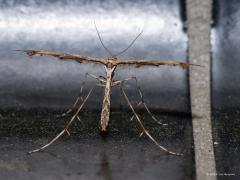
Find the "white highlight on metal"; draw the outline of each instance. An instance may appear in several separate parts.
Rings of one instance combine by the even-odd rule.
[[[175,36],[174,40],[176,40],[176,36],[180,41],[185,36],[179,36],[179,29],[183,28],[178,15],[171,12],[166,11],[162,6],[160,11],[158,7],[151,7],[150,9],[146,9],[146,12],[136,6],[128,8],[127,10],[123,9],[120,11],[117,9],[102,13],[103,9],[97,9],[93,6],[89,8],[83,8],[80,6],[76,7],[72,5],[66,9],[59,5],[54,8],[52,7],[35,7],[19,6],[1,9],[0,14],[0,30],[1,34],[0,37],[7,35],[9,38],[9,33],[13,35],[22,35],[28,32],[29,39],[34,40],[34,36],[47,36],[61,36],[61,40],[65,39],[69,41],[69,38],[73,38],[80,35],[82,36],[87,35],[89,36],[89,32],[92,32],[92,36],[96,36],[93,24],[94,19],[101,28],[102,36],[106,33],[110,33],[114,38],[120,34],[124,34],[126,33],[130,36],[135,35],[138,30],[144,29],[144,36],[153,36],[161,31],[161,38],[169,41],[168,37]],[[177,8],[172,11],[178,12]],[[149,16],[149,12],[151,9],[151,16]],[[66,32],[68,32],[68,36],[66,36]],[[126,13],[121,12],[126,10]]]

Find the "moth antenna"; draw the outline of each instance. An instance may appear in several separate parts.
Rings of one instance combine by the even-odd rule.
[[[113,55],[111,51],[105,46],[102,40],[99,32],[96,24],[94,20],[94,22],[95,28],[97,32],[98,37],[103,47],[109,54],[110,55],[112,56]]]
[[[143,33],[143,29],[135,38],[128,46],[127,48],[126,48],[120,52],[115,55],[117,56],[127,51],[135,42],[141,35]]]

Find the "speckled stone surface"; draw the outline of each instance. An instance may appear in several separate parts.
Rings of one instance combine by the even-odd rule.
[[[160,113],[156,116],[168,124],[168,127],[160,127],[150,121],[145,121],[150,117],[140,113],[144,119],[144,123],[149,131],[159,142],[170,150],[184,153],[184,156],[175,156],[167,155],[160,150],[146,137],[139,137],[141,131],[134,121],[130,121],[129,112],[113,112],[111,117],[110,132],[106,138],[101,138],[98,127],[98,122],[100,111],[92,112],[81,114],[82,123],[76,122],[70,130],[71,136],[64,135],[61,139],[43,152],[27,155],[28,151],[38,148],[46,143],[63,129],[66,119],[60,119],[53,116],[61,112],[35,111],[31,111],[21,111],[12,113],[11,111],[1,112],[0,153],[1,151],[0,164],[0,176],[8,180],[15,179],[17,177],[24,180],[29,179],[111,179],[165,179],[173,180],[184,179],[193,179],[194,175],[194,170],[191,144],[192,142],[191,127],[189,123],[190,118],[189,115],[176,114],[175,115]]]
[[[211,105],[211,68],[210,55],[211,47],[210,42],[212,1],[208,0],[203,1],[201,0],[188,0],[187,3],[188,25],[189,47],[189,62],[195,64],[199,64],[205,67],[200,68],[190,68],[190,83],[191,105],[193,129],[195,152],[196,172],[196,176],[197,180],[216,180],[216,169],[212,137]]]

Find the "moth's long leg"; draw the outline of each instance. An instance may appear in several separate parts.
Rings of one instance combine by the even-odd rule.
[[[160,149],[168,153],[168,154],[177,155],[183,155],[183,154],[175,152],[170,151],[164,147],[159,144],[150,134],[146,129],[143,124],[139,116],[134,109],[133,106],[130,101],[124,90],[124,83],[123,81],[120,85],[120,88],[123,95],[126,101],[133,113],[136,118],[137,121],[142,129],[143,133],[147,135],[151,141],[157,145]]]
[[[102,76],[97,77],[96,75],[88,73],[85,74],[89,77],[91,77],[99,81],[99,82],[106,83],[106,78]]]
[[[56,116],[59,117],[65,117],[66,116],[73,111],[73,110],[76,106],[78,104],[79,100],[83,101],[82,94],[85,83],[85,80],[83,80],[81,84],[81,86],[79,94],[72,107],[70,108],[65,112],[59,115]]]
[[[73,110],[76,106],[78,104],[79,100],[83,101],[82,94],[85,83],[87,77],[90,77],[95,79],[99,81],[100,82],[104,82],[102,83],[107,82],[101,77],[102,76],[98,77],[92,74],[88,73],[86,73],[84,79],[81,84],[81,88],[79,94],[72,107],[70,108],[64,113],[60,115],[57,115],[57,117],[64,117],[73,111]]]
[[[138,81],[136,77],[128,77],[130,78],[126,78],[126,79],[113,82],[113,86],[121,84],[123,82],[125,82],[131,80],[135,80],[137,87],[138,92],[140,97],[140,100],[136,107],[138,107],[142,105],[143,105],[146,110],[153,120],[157,123],[164,126],[168,125],[164,123],[163,123],[154,116],[146,104],[144,99],[143,94],[140,87],[138,83]],[[131,118],[132,121],[134,117],[134,114]]]
[[[91,94],[93,90],[97,87],[97,83],[96,85],[92,87],[85,98],[80,106],[76,112],[72,117],[63,130],[54,138],[48,143],[40,148],[34,150],[29,152],[29,154],[37,152],[42,150],[46,148],[56,141],[58,139],[66,132],[68,133],[68,129],[72,123],[73,123],[81,109],[82,109],[87,100]]]

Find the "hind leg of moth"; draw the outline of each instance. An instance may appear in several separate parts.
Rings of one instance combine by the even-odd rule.
[[[71,118],[70,120],[62,131],[50,141],[50,142],[43,146],[39,148],[32,151],[28,152],[29,154],[41,151],[43,150],[52,144],[61,137],[64,133],[68,133],[69,135],[69,130],[67,129],[69,129],[71,125],[77,117],[78,114],[81,110],[85,104],[89,97],[93,91],[97,86],[97,84],[93,86],[90,90],[87,95],[83,100],[82,104],[79,107],[75,113]]]
[[[134,80],[137,86],[137,90],[140,97],[140,101],[138,103],[136,107],[138,107],[142,105],[151,117],[153,121],[154,121],[160,125],[166,126],[168,124],[163,123],[155,117],[155,116],[150,110],[146,104],[144,98],[142,91],[138,83],[138,81],[136,77],[131,77],[127,78],[123,80],[114,81],[112,84],[112,86],[120,85],[120,84],[124,82],[125,83],[127,81]],[[134,114],[131,118],[132,121],[134,117]]]
[[[140,126],[142,130],[142,131],[141,135],[145,134],[155,145],[162,150],[167,153],[173,155],[183,155],[182,153],[172,152],[174,151],[169,151],[169,150],[158,143],[147,130],[144,126],[144,125],[141,120],[139,116],[134,109],[132,104],[129,99],[124,89],[124,83],[123,81],[120,85],[120,89],[122,94],[124,98],[134,115],[136,120]]]

